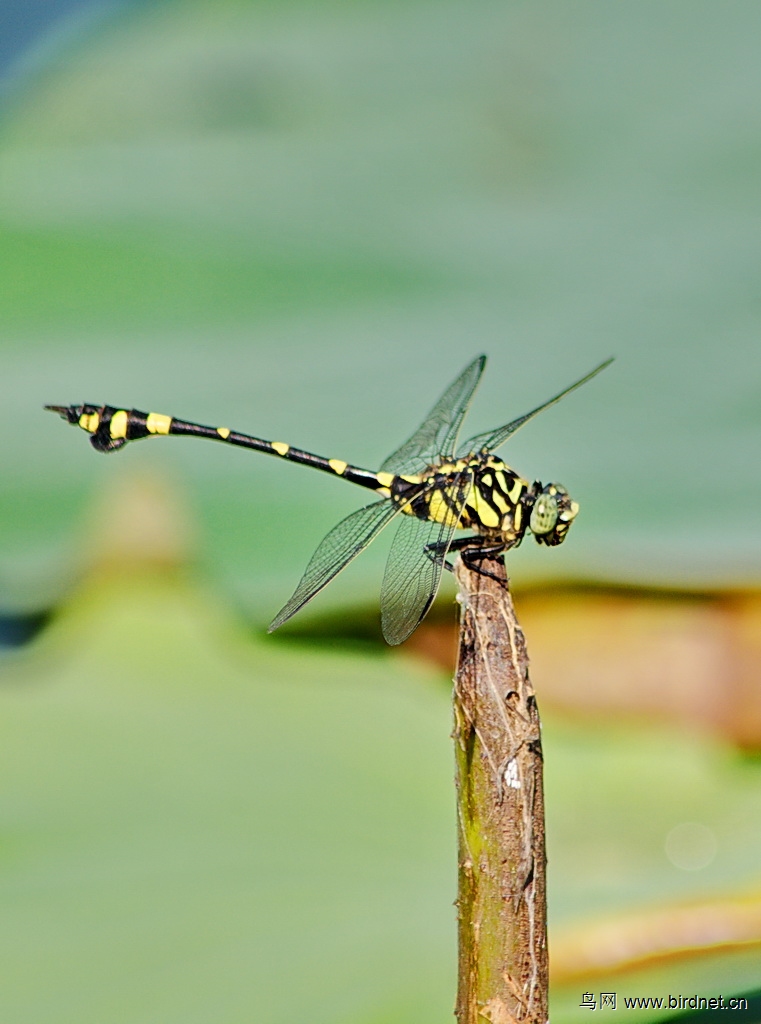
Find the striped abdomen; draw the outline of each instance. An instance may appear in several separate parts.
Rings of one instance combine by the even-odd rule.
[[[107,452],[118,450],[128,442],[150,436],[177,435],[200,437],[277,456],[286,460],[309,466],[336,475],[386,496],[390,496],[390,488],[394,478],[392,474],[370,472],[338,459],[328,459],[294,447],[284,442],[270,441],[233,431],[226,427],[213,427],[182,420],[162,414],[120,409],[106,405],[100,406],[86,404],[79,406],[46,406],[50,410],[56,412],[73,425],[77,425],[88,433],[92,444],[98,451]]]

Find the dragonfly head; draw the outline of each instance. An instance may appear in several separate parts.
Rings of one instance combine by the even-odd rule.
[[[538,543],[550,546],[556,546],[563,542],[571,524],[579,511],[579,504],[572,501],[565,488],[558,484],[543,485],[537,481],[534,486],[534,499],[530,514],[529,527]]]

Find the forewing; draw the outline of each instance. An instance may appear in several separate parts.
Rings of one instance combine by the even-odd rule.
[[[300,582],[293,595],[271,623],[268,631],[272,632],[289,619],[336,576],[353,558],[361,552],[401,509],[387,498],[356,511],[343,520],[327,534],[314,553]]]
[[[472,361],[443,394],[416,432],[384,461],[380,471],[401,474],[416,473],[439,461],[443,455],[444,459],[452,459],[460,426],[485,365],[486,357],[482,355]]]
[[[472,453],[483,451],[493,451],[506,441],[516,431],[539,413],[558,402],[564,397],[590,380],[613,362],[613,357],[602,363],[586,375],[534,410],[497,429],[476,435],[468,440],[460,449],[459,456],[464,457]]]
[[[460,492],[454,504],[452,521],[446,524],[405,516],[400,521],[387,562],[381,593],[381,614],[383,635],[390,645],[400,644],[412,634],[427,613],[438,591],[445,559],[464,505],[470,482],[470,475],[462,474],[454,488]],[[435,559],[427,550],[429,545],[435,546]]]

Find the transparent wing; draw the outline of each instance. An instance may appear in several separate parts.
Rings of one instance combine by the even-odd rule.
[[[386,498],[356,511],[343,520],[327,534],[314,553],[294,594],[270,624],[268,631],[272,632],[284,623],[309,601],[355,557],[361,552],[401,509],[391,501]]]
[[[438,591],[445,559],[468,493],[471,476],[463,474],[452,489],[452,516],[450,522],[446,524],[404,516],[400,522],[388,558],[381,591],[381,611],[383,635],[390,645],[400,644],[412,634],[427,613]]]
[[[613,357],[602,363],[586,375],[534,410],[497,429],[476,435],[468,440],[461,448],[458,454],[461,457],[482,451],[493,451],[506,441],[516,431],[539,413],[556,403],[571,392],[590,380],[613,362]]]
[[[461,423],[484,368],[487,357],[481,355],[472,361],[441,397],[416,432],[384,461],[380,471],[401,474],[418,472],[443,458],[453,457],[457,437]]]

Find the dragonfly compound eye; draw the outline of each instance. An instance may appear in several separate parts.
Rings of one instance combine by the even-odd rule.
[[[548,534],[555,526],[558,520],[558,501],[555,494],[542,492],[535,500],[530,517],[530,528],[533,534],[538,535]]]
[[[537,542],[550,546],[556,546],[563,542],[569,529],[579,510],[578,504],[572,501],[565,488],[557,484],[549,484],[542,489],[535,499],[530,518],[530,528]]]

